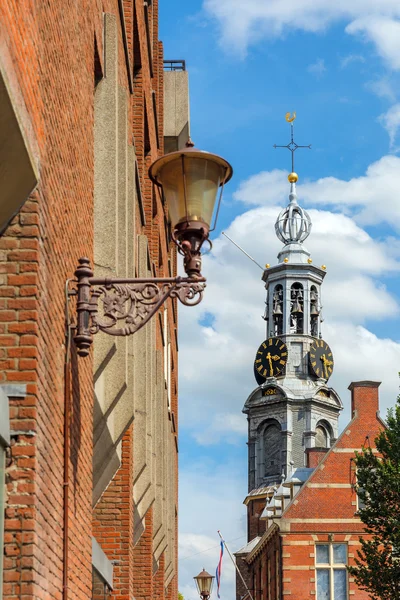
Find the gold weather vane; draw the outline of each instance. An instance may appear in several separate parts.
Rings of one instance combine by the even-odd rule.
[[[286,145],[278,145],[274,144],[273,148],[287,148],[291,152],[292,172],[289,176],[289,181],[291,176],[291,175],[295,175],[294,170],[294,155],[295,151],[299,148],[307,148],[311,149],[311,145],[298,145],[294,140],[294,121],[296,118],[296,112],[294,111],[292,117],[290,112],[286,113],[285,118],[288,123],[290,123],[291,129],[291,141]],[[297,182],[297,174],[295,180]]]

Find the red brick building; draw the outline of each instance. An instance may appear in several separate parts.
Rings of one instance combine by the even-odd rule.
[[[157,316],[132,338],[114,338],[99,333],[88,358],[80,358],[66,333],[66,280],[73,278],[80,257],[88,257],[97,274],[116,277],[176,275],[176,251],[169,244],[167,209],[148,178],[148,166],[164,152],[164,78],[162,45],[158,38],[158,0],[63,0],[18,2],[2,0],[0,8],[0,183],[3,191],[0,206],[0,541],[4,558],[0,572],[4,599],[31,598],[79,599],[106,596],[141,599],[177,597],[177,302],[170,299]],[[185,93],[186,72],[165,74],[179,79],[180,86],[169,85],[169,93]],[[179,133],[169,127],[168,144],[180,144]],[[74,297],[70,298],[67,319],[76,320]]]
[[[274,600],[288,595],[299,600],[307,600],[313,597],[367,600],[368,594],[357,587],[352,577],[348,576],[345,565],[354,565],[354,557],[360,547],[359,538],[363,533],[363,525],[357,515],[356,475],[353,454],[367,445],[373,446],[373,440],[385,425],[379,416],[378,388],[379,383],[367,381],[351,383],[352,419],[331,449],[327,451],[318,450],[308,452],[309,468],[313,469],[307,480],[301,484],[296,476],[296,471],[270,498],[269,503],[265,504],[260,517],[266,531],[253,539],[252,545],[236,555],[254,600]],[[238,598],[245,596],[246,591],[243,585],[238,586]],[[324,590],[332,595],[323,596]]]

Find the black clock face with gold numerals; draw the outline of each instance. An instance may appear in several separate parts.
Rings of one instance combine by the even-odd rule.
[[[286,364],[288,355],[287,346],[279,338],[273,337],[264,341],[260,346],[257,352],[254,365],[254,370],[256,379],[260,386],[264,382],[266,378],[278,375],[284,368]]]
[[[310,349],[310,368],[312,373],[318,377],[323,379],[328,380],[333,371],[334,363],[332,351],[327,343],[323,340],[315,340]]]

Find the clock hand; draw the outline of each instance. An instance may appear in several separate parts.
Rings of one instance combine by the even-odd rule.
[[[268,354],[266,356],[267,360],[268,358],[270,369],[270,373],[272,377],[273,374],[273,367],[271,357],[272,359],[270,352],[268,352]]]
[[[322,363],[323,362],[325,373],[326,378],[328,378],[327,367],[327,360],[325,354],[322,354],[321,359]]]
[[[280,356],[279,355],[275,355],[271,357],[274,361],[276,361],[280,359]]]

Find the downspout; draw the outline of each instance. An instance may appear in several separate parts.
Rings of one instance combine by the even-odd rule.
[[[71,390],[71,349],[72,327],[69,311],[69,305],[71,292],[67,289],[71,280],[67,280],[65,287],[65,331],[66,339],[64,369],[64,452],[63,461],[64,465],[63,480],[63,592],[62,594],[63,600],[68,600],[68,579],[69,557],[69,457],[70,435]]]

